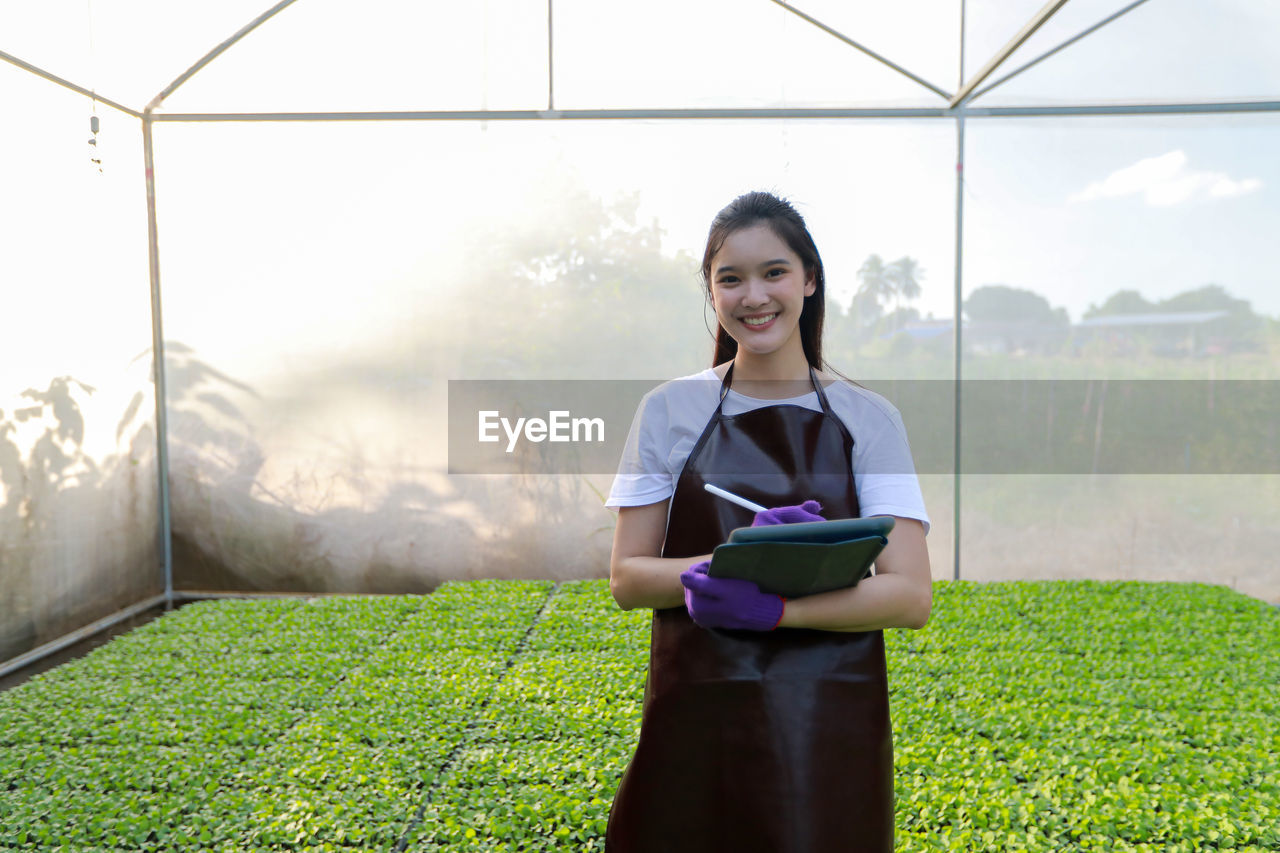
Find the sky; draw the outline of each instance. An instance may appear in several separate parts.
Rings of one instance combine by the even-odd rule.
[[[555,203],[538,188],[576,181],[604,199],[638,191],[641,219],[656,218],[666,232],[664,248],[698,255],[713,213],[743,190],[769,188],[791,198],[807,218],[825,259],[833,298],[847,303],[866,257],[915,257],[924,271],[921,314],[950,317],[955,283],[956,127],[954,120],[791,121],[773,122],[641,122],[164,124],[155,129],[162,274],[175,329],[195,341],[237,334],[289,336],[304,350],[371,335],[442,281],[465,279],[468,259],[456,255],[466,224],[526,209],[535,217]],[[966,124],[964,290],[997,283],[1033,289],[1078,320],[1090,305],[1125,287],[1154,300],[1215,282],[1270,316],[1280,316],[1280,253],[1271,237],[1280,230],[1280,114],[1175,117],[972,119]],[[104,356],[129,361],[150,341],[139,122],[0,62],[0,106],[24,131],[0,136],[0,285],[14,314],[57,319],[66,340],[54,349],[39,321],[10,332],[4,362],[9,374],[28,366],[13,353],[38,352],[48,374]],[[164,111],[543,108],[547,99],[545,6],[510,0],[469,3],[369,3],[355,20],[338,0],[310,0],[293,5],[236,45],[170,97]],[[930,91],[765,0],[618,2],[555,0],[555,104],[559,108],[874,105],[937,106]],[[1154,0],[990,93],[977,103],[1131,102],[1152,99],[1218,100],[1280,98],[1280,60],[1265,40],[1280,25],[1280,9],[1262,0],[1224,0],[1210,9],[1191,0]],[[139,2],[123,9],[90,0],[30,4],[1,0],[0,49],[138,108],[190,64],[261,11],[263,3],[180,4]],[[950,92],[959,83],[959,4],[951,0],[905,0],[891,8],[813,0],[796,5]],[[966,68],[971,72],[1043,4],[987,0],[966,5]],[[1073,0],[1009,61],[1011,69],[1124,5],[1114,0]],[[102,120],[96,149],[87,146],[90,113]],[[280,281],[305,280],[305,296]]]

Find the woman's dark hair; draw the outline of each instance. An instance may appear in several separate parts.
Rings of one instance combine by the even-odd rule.
[[[808,363],[816,369],[822,369],[822,336],[825,308],[825,286],[823,265],[817,248],[801,215],[789,202],[767,192],[751,192],[738,197],[716,215],[711,225],[702,264],[702,275],[709,300],[711,295],[713,258],[730,235],[740,230],[762,224],[767,226],[801,259],[806,275],[812,275],[816,285],[814,293],[804,299],[799,325],[804,354]],[[713,366],[729,361],[737,354],[737,343],[722,326],[717,325]]]

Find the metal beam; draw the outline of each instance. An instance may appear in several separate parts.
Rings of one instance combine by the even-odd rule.
[[[296,0],[282,0],[247,24],[234,34],[207,53],[193,65],[176,78],[150,101],[144,110],[148,114],[158,108],[162,101],[207,65],[250,32],[294,2]]]
[[[18,656],[0,664],[0,678],[16,672],[74,644],[93,636],[113,626],[147,610],[165,603],[166,599],[165,595],[155,595],[71,632]]]
[[[164,598],[166,611],[174,607],[171,517],[168,449],[166,359],[163,332],[153,152],[153,126],[154,112],[168,96],[216,58],[249,33],[296,1],[281,0],[277,4],[258,16],[206,54],[156,95],[142,111],[144,169],[148,227],[149,272],[151,297],[153,338],[152,355],[157,431],[157,457],[160,523],[160,543],[165,587]]]
[[[970,101],[978,98],[1012,78],[1020,74],[1072,44],[1148,1],[1149,0],[1137,0],[1131,4],[1107,17],[1006,75],[986,86],[974,92],[970,97]]]
[[[771,0],[776,4],[818,28],[871,57],[930,90],[941,97],[948,100],[952,98],[951,94],[918,76],[867,47],[859,43],[840,32],[796,8],[783,0]]]
[[[552,0],[547,0],[547,28],[548,50],[548,111],[555,111],[554,96],[554,60],[553,27],[553,13]]]
[[[141,113],[136,110],[65,79],[5,52],[0,51],[0,59],[7,62],[56,84],[83,95],[134,117],[141,117]]]
[[[1280,101],[1260,101],[1145,104],[1108,104],[1075,106],[1025,107],[976,107],[966,106],[961,109],[967,117],[1059,116],[1158,115],[1275,112],[1280,110]]]
[[[954,333],[953,342],[953,379],[955,388],[953,398],[953,581],[961,580],[961,519],[962,499],[960,475],[961,441],[959,430],[961,415],[960,377],[962,368],[961,311],[963,283],[962,271],[963,243],[964,115],[963,111],[957,118],[955,257],[953,300]],[[960,0],[958,87],[964,84],[966,1]]]
[[[368,598],[376,598],[408,594],[404,593],[319,592],[279,592],[233,591],[184,589],[175,591],[174,595],[176,600],[186,602],[208,600],[261,600],[347,598],[351,597]]]
[[[960,580],[961,566],[961,475],[962,453],[961,414],[962,340],[962,293],[963,283],[962,272],[963,250],[963,202],[965,147],[965,117],[961,114],[957,119],[956,190],[954,299],[953,346],[953,509],[953,580]]]
[[[655,109],[509,110],[438,111],[422,110],[389,111],[212,113],[176,113],[152,114],[152,122],[280,122],[303,121],[441,121],[638,120],[663,120],[901,118],[905,119],[971,117],[1117,115],[1280,112],[1280,101],[1237,101],[1233,102],[1082,105],[1078,106],[1019,106],[939,108],[781,108]]]
[[[173,607],[173,575],[167,420],[167,391],[160,283],[152,130],[152,120],[145,114],[142,119],[145,188],[147,212],[150,287],[153,341],[152,354],[156,423],[158,494],[161,553],[165,587],[164,598],[167,611]]]
[[[378,593],[307,592],[303,593],[233,592],[190,590],[176,590],[170,595],[162,594],[154,595],[20,655],[0,663],[0,679],[35,664],[75,644],[88,639],[150,609],[165,605],[169,601],[185,602],[216,599],[259,600],[290,599],[319,599],[337,597],[361,597],[365,598],[384,597],[389,594]]]
[[[974,90],[989,76],[1042,25],[1065,4],[1068,0],[1051,0],[1043,7],[966,83],[949,101],[949,107],[955,108],[963,104],[972,97]]]
[[[429,120],[497,121],[578,120],[601,119],[624,120],[787,118],[909,117],[914,118],[946,116],[948,111],[940,108],[866,109],[816,108],[812,109],[760,108],[698,109],[640,109],[520,110],[369,111],[349,112],[171,113],[153,115],[156,122],[246,121],[408,121]]]

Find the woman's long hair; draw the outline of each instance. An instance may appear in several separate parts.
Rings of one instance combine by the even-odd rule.
[[[816,285],[814,293],[804,298],[799,324],[803,350],[807,361],[815,369],[822,370],[822,337],[825,309],[825,282],[823,266],[817,247],[801,215],[789,202],[767,192],[751,192],[738,197],[716,215],[710,228],[702,264],[702,274],[709,302],[712,294],[712,261],[728,237],[737,231],[757,225],[766,225],[801,259],[806,276],[812,275]],[[739,344],[717,323],[713,367],[734,358]]]

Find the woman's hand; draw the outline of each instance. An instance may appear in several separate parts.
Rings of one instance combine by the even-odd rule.
[[[818,514],[822,508],[818,502],[813,500],[806,500],[801,505],[785,506],[768,509],[757,513],[751,526],[761,526],[777,524],[822,521],[827,520]]]
[[[841,631],[867,631],[885,628],[922,629],[929,619],[932,601],[932,577],[923,527],[919,520],[895,517],[895,525],[888,537],[888,543],[875,560],[875,575],[865,578],[853,587],[797,598],[788,602],[782,627],[791,627]]]
[[[782,619],[786,600],[777,595],[762,592],[754,582],[740,579],[712,577],[707,573],[711,562],[705,561],[690,567],[679,575],[685,590],[684,594],[686,607],[692,619],[701,627],[766,631],[772,631]]]

